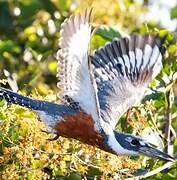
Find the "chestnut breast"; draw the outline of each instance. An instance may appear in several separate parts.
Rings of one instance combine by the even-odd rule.
[[[106,151],[111,152],[111,150],[106,146],[104,142],[105,138],[105,135],[97,131],[94,127],[94,122],[91,116],[82,111],[71,115],[66,115],[64,116],[62,122],[61,120],[56,123],[55,127],[54,127],[57,132],[58,135],[61,136],[69,138],[73,138],[81,141],[90,145],[95,146]]]

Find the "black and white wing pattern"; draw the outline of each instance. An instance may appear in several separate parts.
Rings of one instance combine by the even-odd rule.
[[[61,49],[57,53],[57,59],[59,60],[58,65],[58,70],[57,76],[59,80],[58,87],[60,88],[60,92],[59,96],[67,101],[71,102],[71,101],[77,104],[87,113],[92,116],[93,119],[97,122],[99,122],[99,116],[96,97],[95,89],[91,74],[89,63],[88,54],[89,45],[91,33],[91,28],[90,21],[92,9],[88,9],[82,14],[77,14],[76,16],[72,16],[64,21],[64,22],[61,26],[61,30],[60,32],[61,36],[60,41],[60,45]]]
[[[98,90],[98,97],[102,119],[106,122],[110,124],[114,129],[122,113],[126,111],[137,102],[143,98],[146,88],[150,82],[160,71],[162,67],[162,45],[161,40],[159,37],[146,34],[147,35],[142,36],[134,34],[129,38],[122,38],[118,40],[114,40],[98,50],[95,53],[91,58]]]

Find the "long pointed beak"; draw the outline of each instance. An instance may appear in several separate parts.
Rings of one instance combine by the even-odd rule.
[[[175,161],[176,159],[168,154],[161,151],[149,145],[148,145],[144,147],[141,147],[139,150],[139,152],[147,156],[155,157],[166,161]]]

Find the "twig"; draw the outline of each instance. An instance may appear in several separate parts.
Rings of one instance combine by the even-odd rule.
[[[174,73],[172,77],[172,79],[173,81],[166,86],[166,89],[167,93],[166,91],[167,102],[168,106],[167,104],[167,115],[166,113],[167,120],[165,128],[165,132],[166,144],[166,152],[169,154],[173,154],[173,152],[171,152],[173,148],[171,148],[172,143],[171,140],[171,132],[174,137],[176,136],[176,134],[173,130],[173,128],[171,124],[172,122],[173,117],[172,112],[172,106],[174,99],[174,97],[173,86],[177,78],[177,73]]]
[[[132,178],[126,178],[126,180],[137,180],[146,178],[154,175],[166,169],[168,169],[172,167],[177,161],[177,160],[176,160],[172,162],[168,162],[163,165],[162,166],[157,168],[142,175],[136,176]],[[174,157],[177,158],[177,153],[175,153]]]
[[[133,180],[143,179],[154,175],[160,172],[173,166],[174,164],[174,162],[168,162],[166,163],[162,166],[153,170],[149,172],[144,175],[142,175],[132,178],[128,178],[125,180],[131,180],[135,179]]]
[[[77,155],[73,154],[73,158],[74,156],[81,164],[86,165],[90,167],[92,167],[98,169],[101,167],[97,166],[96,166],[92,164],[86,162],[79,158]]]
[[[41,153],[49,155],[49,154],[53,154],[59,156],[68,155],[72,155],[72,153],[59,153],[49,152],[38,149],[35,147],[32,149],[34,150]]]
[[[92,167],[98,169],[101,167],[97,166],[96,166],[92,164],[86,162],[79,158],[76,154],[70,153],[52,153],[55,155],[59,156],[68,155],[72,156],[80,162],[81,164],[86,165],[90,167]],[[45,154],[50,154],[50,152],[45,152],[47,151],[40,150],[36,148],[33,149],[36,150],[38,152]]]
[[[170,133],[171,135],[171,130],[170,126],[171,128],[172,116],[171,112],[172,104],[173,91],[172,86],[171,88],[167,93],[167,104],[168,102],[167,111],[167,120],[165,128],[165,132],[166,146],[166,152],[169,154],[171,154],[170,150],[171,140]]]
[[[144,175],[139,178],[141,179],[146,178],[154,175],[160,172],[173,166],[174,164],[174,162],[168,162],[166,163],[162,166],[158,168],[156,168],[156,169],[151,171]]]
[[[119,173],[127,176],[128,178],[129,176],[131,180],[132,177],[132,180],[135,176],[132,174],[128,172],[124,171],[126,169],[122,169],[118,171]],[[128,168],[127,170],[129,170]]]

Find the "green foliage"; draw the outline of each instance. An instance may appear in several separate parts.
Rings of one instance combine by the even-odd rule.
[[[137,107],[132,108],[127,114],[122,116],[120,120],[117,128],[125,132],[137,134],[144,136],[148,131],[150,126],[155,133],[153,141],[156,140],[162,144],[166,145],[165,126],[170,113],[172,121],[172,148],[176,153],[177,147],[177,140],[175,136],[177,129],[177,103],[174,102],[177,97],[177,49],[175,33],[172,33],[153,22],[141,25],[138,22],[138,18],[147,11],[146,0],[143,5],[133,1],[125,0],[118,3],[114,0],[106,1],[107,0],[94,1],[90,0],[84,1],[77,1],[74,3],[70,0],[7,0],[9,1],[0,0],[0,80],[0,86],[8,86],[3,70],[7,69],[17,81],[21,93],[32,96],[35,98],[56,101],[56,95],[58,92],[56,85],[57,81],[56,76],[57,62],[54,57],[58,47],[58,42],[60,26],[64,19],[68,17],[75,11],[84,9],[92,4],[95,10],[94,26],[99,27],[93,36],[91,42],[91,48],[92,50],[101,46],[115,37],[119,38],[124,30],[130,34],[133,32],[144,33],[148,31],[159,33],[161,37],[165,37],[165,45],[167,50],[163,64],[163,69],[157,78],[151,82],[150,89],[150,93],[143,99],[142,104]],[[163,165],[163,161],[158,161],[152,158],[138,157],[120,157],[106,153],[96,148],[85,145],[78,141],[60,137],[57,141],[51,142],[47,142],[48,135],[40,130],[46,128],[38,119],[35,114],[28,110],[14,105],[10,106],[3,100],[0,100],[0,179],[53,179],[57,178],[68,179],[117,179],[135,176],[139,176]],[[167,170],[160,172],[149,179],[177,179],[176,163]],[[176,19],[176,6],[171,10],[171,17]],[[104,24],[104,26],[99,26],[99,24]]]
[[[171,18],[173,19],[177,18],[177,6],[176,6],[172,8],[171,11]]]
[[[110,41],[115,38],[120,38],[121,36],[121,34],[117,31],[111,27],[110,28],[106,27],[102,27],[102,26],[96,30],[95,34],[99,35],[100,36],[108,41]]]

